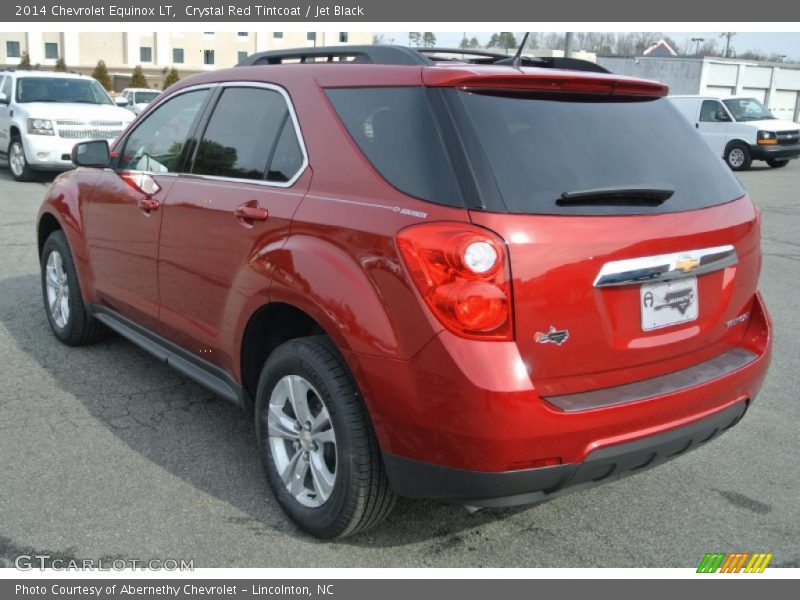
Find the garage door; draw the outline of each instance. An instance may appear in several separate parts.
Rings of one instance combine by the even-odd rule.
[[[777,118],[791,121],[795,121],[798,117],[796,113],[798,106],[798,92],[794,90],[777,90],[771,95],[769,108]]]
[[[706,90],[704,94],[715,97],[724,98],[732,96],[734,93],[734,88],[729,87],[725,86],[706,86]]]
[[[751,97],[756,99],[763,103],[764,103],[766,95],[766,90],[762,88],[748,88],[746,87],[742,89],[742,94],[740,95]]]

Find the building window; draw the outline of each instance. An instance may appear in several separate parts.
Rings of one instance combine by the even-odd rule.
[[[172,54],[172,58],[173,58],[172,62],[176,64],[184,64],[184,48],[173,48]]]
[[[246,51],[239,51],[237,54],[237,62],[241,63],[243,61],[247,58],[248,54]]]
[[[140,62],[152,62],[152,47],[146,46],[140,46]]]
[[[283,39],[284,35],[283,32],[274,32],[273,34],[273,38],[278,39]]]
[[[346,32],[340,32],[339,35],[339,42],[342,43],[347,43],[348,41],[348,33]]]
[[[237,37],[242,38],[247,38],[248,36],[248,32],[237,32]]]
[[[56,60],[59,58],[58,52],[58,43],[44,43],[45,55],[45,59]]]
[[[21,58],[20,41],[6,41],[6,54],[7,58]]]
[[[308,32],[307,35],[307,40],[310,41],[316,41],[316,32]]]
[[[213,32],[203,32],[203,35],[204,39],[214,39],[215,35],[215,33]]]
[[[215,65],[215,54],[214,50],[204,50],[203,55],[204,65]]]

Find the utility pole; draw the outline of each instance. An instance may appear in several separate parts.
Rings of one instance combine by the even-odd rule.
[[[724,56],[726,58],[730,57],[730,46],[731,38],[737,33],[733,32],[724,32],[719,35],[726,38],[726,43],[725,47]]]
[[[565,41],[564,58],[570,58],[572,54],[573,36],[573,32],[565,32]]]
[[[705,38],[691,38],[691,41],[696,43],[695,55],[699,55],[699,51],[700,43],[705,42]]]

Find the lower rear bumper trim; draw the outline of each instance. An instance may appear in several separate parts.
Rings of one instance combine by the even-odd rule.
[[[745,414],[750,401],[742,400],[734,405],[710,416],[685,426],[629,442],[599,449],[590,453],[584,462],[521,470],[498,472],[471,471],[427,463],[386,453],[383,457],[391,485],[399,495],[414,498],[427,498],[480,507],[511,506],[541,502],[571,491],[575,491],[624,477],[668,461],[709,441],[736,424]]]

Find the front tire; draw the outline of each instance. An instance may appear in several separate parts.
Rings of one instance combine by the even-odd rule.
[[[18,136],[13,136],[7,151],[9,169],[14,179],[19,182],[28,182],[34,180],[34,172],[30,167],[27,160],[21,138]]]
[[[306,532],[323,539],[342,537],[364,531],[380,523],[393,508],[395,496],[389,485],[375,436],[353,379],[342,357],[327,336],[315,336],[292,340],[281,345],[270,356],[262,370],[256,394],[256,430],[259,450],[268,480],[278,502],[291,519]]]
[[[750,168],[752,161],[750,151],[746,144],[739,142],[731,144],[727,150],[724,158],[729,167],[735,171],[743,171]]]
[[[102,338],[106,329],[87,312],[82,296],[73,259],[64,233],[60,230],[52,233],[44,243],[41,258],[41,283],[45,309],[51,329],[56,337],[63,343],[70,346],[76,346],[90,344]]]
[[[788,165],[789,161],[788,159],[769,159],[765,162],[772,168],[780,168],[784,167]]]

